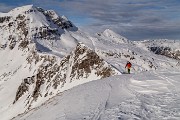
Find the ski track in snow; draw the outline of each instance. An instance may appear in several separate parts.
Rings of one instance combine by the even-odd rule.
[[[17,117],[12,120],[20,120],[24,119],[29,120],[40,119],[53,120],[57,119],[66,120],[84,120],[82,119],[91,120],[180,120],[180,104],[179,83],[180,83],[179,79],[180,73],[161,72],[153,71],[151,72],[147,72],[136,74],[128,74],[120,75],[104,79],[91,82],[81,85],[69,90],[61,95],[55,97],[50,100],[52,102],[47,102],[42,106],[35,110],[32,110],[28,113]],[[51,112],[52,116],[46,116]],[[175,79],[171,78],[174,77]]]
[[[149,88],[147,91],[149,90],[149,92],[148,94],[139,92],[134,89],[132,89],[133,84],[131,84],[129,80],[123,80],[123,83],[126,88],[133,94],[136,96],[132,99],[125,100],[125,101],[120,103],[119,105],[105,110],[105,111],[100,120],[124,120],[128,119],[143,120],[157,120],[163,119],[172,120],[179,120],[180,118],[180,96],[176,90],[176,85],[171,81],[175,81],[172,79],[167,77],[167,76],[153,72],[154,74],[154,76],[161,78],[171,85],[173,88],[169,89],[171,91],[167,92],[157,93],[154,94],[150,93],[150,92]],[[129,79],[134,80],[133,76]]]

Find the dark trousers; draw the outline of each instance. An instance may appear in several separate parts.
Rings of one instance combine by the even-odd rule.
[[[130,68],[128,68],[128,74],[130,74]]]

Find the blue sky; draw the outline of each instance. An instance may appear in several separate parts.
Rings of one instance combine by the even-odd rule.
[[[132,40],[155,39],[163,38],[172,39],[180,39],[180,0],[0,0],[0,12],[6,12],[13,8],[20,6],[29,4],[33,4],[36,6],[41,7],[45,9],[52,9],[59,13],[60,15],[64,15],[68,17],[76,26],[91,33],[97,32],[101,32],[108,28]]]

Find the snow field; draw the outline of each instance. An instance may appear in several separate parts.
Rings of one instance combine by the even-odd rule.
[[[179,72],[176,73],[163,71],[164,72],[145,72],[141,74],[120,75],[100,80],[90,82],[73,88],[53,98],[40,107],[16,118],[13,120],[19,120],[24,119],[28,120],[39,119],[56,120],[54,119],[69,120],[79,120],[83,119],[92,120],[120,120],[133,119],[140,120],[144,119],[151,120],[163,119],[176,120],[180,119],[180,96],[179,92],[180,82],[177,78],[179,78],[180,76]],[[171,85],[166,79],[172,79],[172,77],[175,78],[173,83]]]

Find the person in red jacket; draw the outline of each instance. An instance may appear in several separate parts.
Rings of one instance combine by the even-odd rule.
[[[129,75],[130,73],[130,69],[132,65],[128,60],[127,63],[125,67],[126,69],[127,67],[128,73]]]

